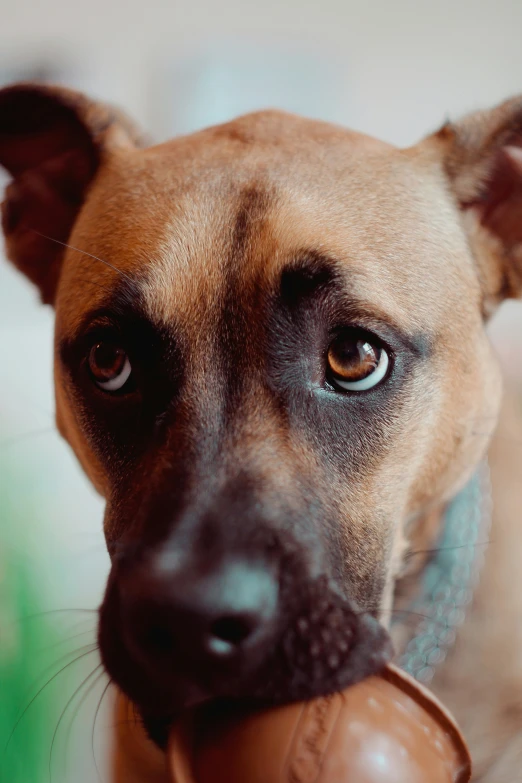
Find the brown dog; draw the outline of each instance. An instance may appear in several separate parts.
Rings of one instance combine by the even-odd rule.
[[[522,291],[522,100],[516,100],[449,126],[405,152],[341,128],[276,112],[265,112],[150,148],[125,118],[72,92],[20,84],[0,92],[0,163],[13,175],[2,210],[9,259],[39,287],[44,301],[56,307],[56,392],[58,425],[94,484],[106,499],[105,532],[113,566],[100,616],[99,646],[108,673],[139,709],[151,736],[162,745],[171,719],[188,705],[218,697],[253,698],[271,702],[303,698],[347,685],[381,666],[391,653],[386,631],[409,546],[426,550],[434,545],[447,502],[466,484],[486,452],[500,406],[501,378],[485,332],[485,323],[501,300]],[[521,600],[504,614],[504,596],[520,584],[517,530],[504,524],[501,547],[491,550],[481,591],[455,650],[439,674],[439,693],[456,712],[474,747],[477,780],[510,783],[522,779],[520,739]],[[415,592],[420,576],[409,575],[408,590]]]

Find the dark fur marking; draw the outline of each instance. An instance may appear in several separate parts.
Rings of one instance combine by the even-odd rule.
[[[288,265],[282,272],[280,286],[280,294],[283,301],[291,308],[297,307],[301,303],[313,295],[319,296],[335,286],[341,284],[341,277],[335,260],[330,256],[312,249],[301,252],[295,261]]]
[[[86,314],[76,335],[61,342],[58,348],[60,360],[70,379],[69,392],[75,399],[75,406],[86,436],[113,479],[123,479],[151,448],[157,448],[161,440],[162,424],[167,411],[175,403],[177,392],[182,383],[184,364],[180,340],[176,339],[174,324],[167,329],[153,325],[145,313],[139,282],[120,277],[114,291],[104,299],[103,306]],[[131,361],[134,381],[130,392],[125,394],[107,394],[96,387],[87,370],[86,359],[90,349],[96,341],[115,340],[125,348]]]
[[[251,374],[252,367],[259,363],[260,356],[258,351],[261,313],[260,302],[255,290],[255,285],[247,285],[245,271],[252,251],[251,242],[257,232],[262,230],[264,219],[271,202],[269,194],[259,188],[249,187],[241,194],[229,248],[223,303],[216,335],[215,345],[223,375],[226,399],[225,414],[225,422],[233,416],[240,401],[245,379]],[[244,289],[248,286],[248,292]]]

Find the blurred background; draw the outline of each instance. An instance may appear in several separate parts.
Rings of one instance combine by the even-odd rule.
[[[0,85],[20,78],[62,82],[122,106],[158,140],[229,119],[242,112],[273,106],[343,124],[399,145],[410,145],[446,120],[522,92],[521,0],[283,0],[147,0],[90,0],[89,4],[60,0],[0,0]],[[48,670],[28,693],[27,703],[47,680],[94,639],[95,615],[79,611],[98,606],[108,567],[101,531],[102,504],[88,485],[68,449],[54,431],[51,375],[52,311],[40,306],[36,295],[23,278],[0,261],[0,459],[4,479],[0,501],[3,508],[17,508],[21,489],[14,477],[22,471],[33,524],[18,523],[16,546],[26,552],[41,590],[40,601],[56,626],[58,642],[46,651]],[[56,783],[105,781],[107,727],[112,719],[104,701],[93,731],[94,716],[105,682],[100,680],[80,704],[72,701],[59,727],[45,779]],[[508,303],[490,328],[507,373],[522,381],[522,305]],[[55,689],[56,711],[49,716],[49,746],[68,698],[93,667],[91,658],[68,667],[65,687],[60,675],[49,687]],[[15,730],[22,741],[30,719],[29,710]],[[0,553],[16,545],[6,532],[0,542]]]

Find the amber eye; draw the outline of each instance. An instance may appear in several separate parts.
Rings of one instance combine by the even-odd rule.
[[[91,348],[88,358],[88,364],[91,375],[96,384],[102,389],[106,391],[112,392],[120,390],[125,384],[131,375],[132,369],[129,358],[124,350],[116,344],[109,342],[99,342]]]
[[[376,342],[371,342],[370,338],[352,333],[338,335],[331,344],[328,350],[327,360],[328,364],[328,379],[334,386],[346,391],[365,391],[373,388],[385,378],[389,365],[389,356],[385,349]]]

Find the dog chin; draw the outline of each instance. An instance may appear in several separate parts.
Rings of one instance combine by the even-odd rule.
[[[137,707],[149,736],[161,747],[165,747],[172,722],[181,718],[186,711],[213,702],[268,707],[324,696],[343,689],[381,670],[393,655],[391,641],[384,627],[369,613],[355,610],[353,605],[333,590],[321,579],[308,586],[305,597],[301,591],[299,603],[286,618],[278,636],[279,642],[267,653],[262,661],[250,662],[247,671],[231,666],[206,675],[203,683],[175,664],[162,674],[133,660],[124,647],[121,635],[115,632],[115,624],[105,617],[103,607],[100,625],[100,647],[104,664],[113,680]]]

